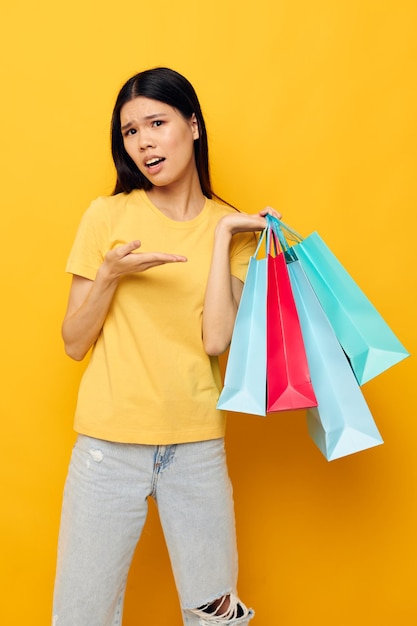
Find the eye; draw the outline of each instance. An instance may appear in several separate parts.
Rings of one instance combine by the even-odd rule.
[[[126,130],[124,134],[125,138],[126,137],[136,134],[137,130],[133,128],[129,128],[131,129]]]
[[[163,123],[163,121],[161,120],[154,120],[151,125],[153,126],[151,127],[158,127],[162,125]]]

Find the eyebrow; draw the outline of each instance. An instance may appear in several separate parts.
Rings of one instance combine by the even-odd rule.
[[[163,117],[165,117],[168,115],[165,113],[156,113],[145,116],[142,121],[147,121]],[[134,124],[134,122],[132,121],[128,121],[127,123],[120,127],[122,131],[126,130]]]

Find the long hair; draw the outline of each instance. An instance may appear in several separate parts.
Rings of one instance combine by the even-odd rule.
[[[208,198],[219,197],[212,191],[209,168],[208,145],[206,127],[197,95],[191,83],[179,73],[171,69],[163,67],[156,67],[139,73],[130,78],[123,86],[118,95],[113,111],[111,125],[111,140],[112,154],[118,178],[112,195],[122,192],[128,193],[135,189],[151,190],[152,184],[140,171],[125,150],[121,129],[120,112],[124,104],[140,96],[160,101],[175,108],[188,120],[195,114],[198,124],[199,138],[194,141],[194,148],[195,160],[202,192]]]

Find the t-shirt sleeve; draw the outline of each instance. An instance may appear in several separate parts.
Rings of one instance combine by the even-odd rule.
[[[98,197],[90,206],[84,214],[79,225],[72,248],[70,252],[66,267],[66,271],[69,273],[82,276],[94,281],[98,269],[102,263],[109,247],[108,226],[107,222],[105,204]]]
[[[256,250],[257,241],[257,237],[255,233],[240,233],[233,236],[230,254],[231,270],[231,274],[239,279],[243,282],[245,281],[249,260]]]

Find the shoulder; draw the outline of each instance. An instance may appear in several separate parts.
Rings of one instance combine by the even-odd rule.
[[[84,213],[81,221],[88,222],[103,223],[112,218],[113,215],[118,214],[127,210],[133,205],[140,201],[140,196],[134,191],[130,193],[122,193],[111,196],[100,196],[94,199]]]
[[[210,203],[209,207],[212,214],[218,216],[219,218],[225,215],[231,214],[238,212],[238,210],[214,198],[213,198],[208,201]]]
[[[86,212],[89,213],[98,213],[108,211],[110,212],[126,205],[130,198],[131,194],[122,193],[111,196],[100,196],[94,199],[90,204]]]
[[[210,200],[213,210],[216,210],[221,212],[225,214],[229,213],[233,213],[239,210],[225,203],[214,197]]]

